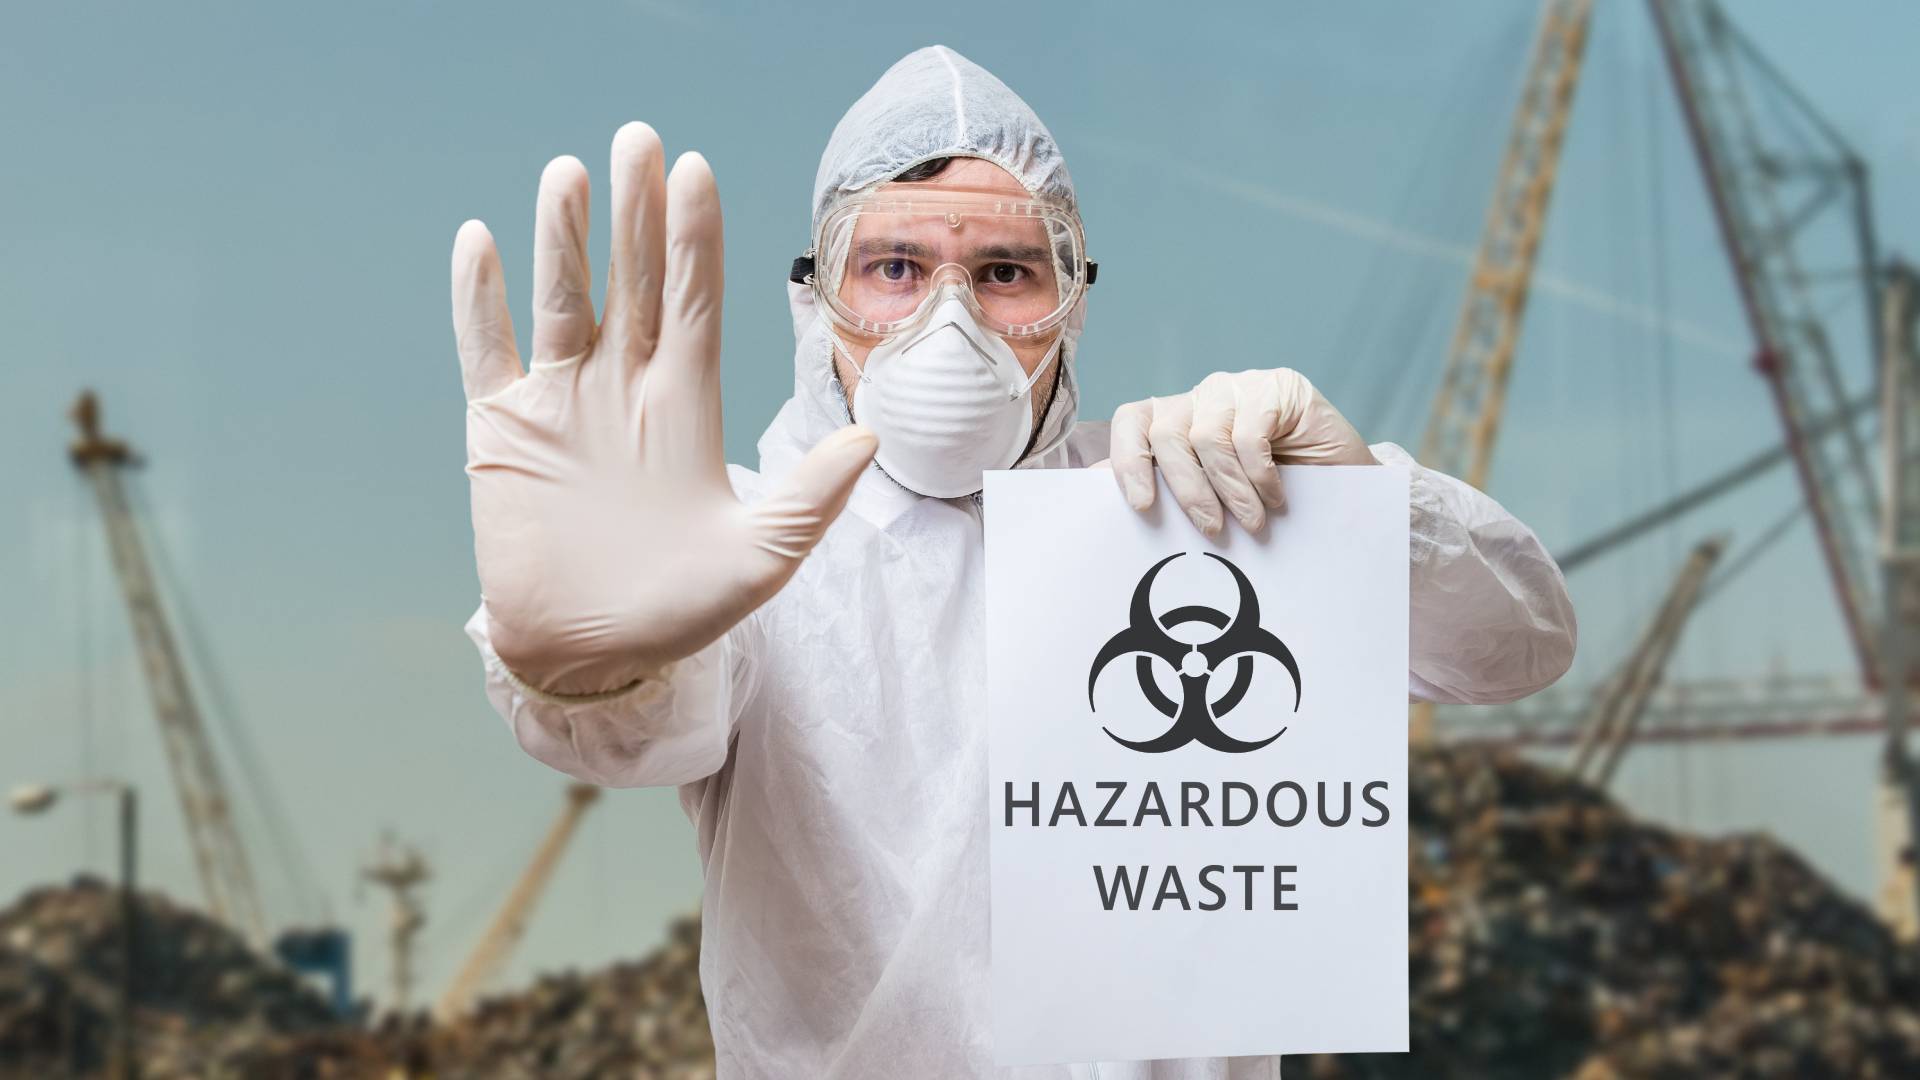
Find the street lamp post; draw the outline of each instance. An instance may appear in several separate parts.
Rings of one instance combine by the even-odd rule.
[[[62,785],[31,785],[15,788],[9,800],[15,813],[28,816],[45,812],[64,795],[112,794],[118,799],[120,873],[119,892],[121,943],[112,1074],[122,1080],[138,1080],[138,1064],[135,1052],[134,1007],[139,939],[137,889],[138,802],[134,786],[117,780],[93,779]]]

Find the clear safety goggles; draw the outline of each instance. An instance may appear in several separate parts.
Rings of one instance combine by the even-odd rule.
[[[849,199],[835,206],[823,220],[813,249],[794,263],[790,280],[809,285],[832,319],[848,332],[876,337],[895,335],[923,320],[944,295],[960,295],[983,328],[1007,338],[1028,338],[1048,332],[1062,321],[1097,275],[1097,264],[1086,260],[1083,230],[1075,213],[1055,201],[957,189],[902,192],[898,188]]]

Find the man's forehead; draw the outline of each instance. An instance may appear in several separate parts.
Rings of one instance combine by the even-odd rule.
[[[881,185],[878,191],[882,195],[897,196],[933,188],[958,188],[999,193],[1020,197],[1028,196],[1027,190],[1015,176],[997,164],[981,158],[955,157],[939,174],[926,180],[903,183],[891,182]]]

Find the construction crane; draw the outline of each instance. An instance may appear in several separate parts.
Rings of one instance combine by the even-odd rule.
[[[389,936],[390,956],[390,1011],[404,1014],[410,1006],[414,982],[413,945],[426,920],[424,909],[414,892],[431,877],[429,863],[417,849],[397,843],[390,833],[382,836],[378,853],[362,871],[362,878],[390,892]]]
[[[1697,606],[1705,582],[1726,546],[1725,537],[1713,537],[1699,544],[1682,567],[1667,596],[1626,661],[1610,679],[1590,710],[1568,771],[1599,789],[1607,788],[1645,713],[1649,700],[1662,681],[1667,663],[1677,646],[1683,628]]]
[[[435,1007],[435,1016],[445,1021],[464,1013],[506,962],[517,944],[522,939],[533,911],[587,809],[599,798],[600,790],[592,785],[575,784],[568,786],[562,811],[534,852],[533,857]]]
[[[1905,803],[1906,843],[1891,846],[1892,862],[1882,868],[1887,893],[1901,894],[1896,880],[1913,872],[1912,836],[1920,835],[1920,791],[1905,743],[1912,647],[1916,633],[1914,553],[1920,546],[1911,478],[1920,449],[1912,417],[1920,396],[1912,387],[1911,289],[1897,273],[1883,284],[1864,162],[1844,139],[1738,30],[1715,0],[1648,0],[1755,345],[1755,367],[1767,382],[1864,685],[1881,693],[1886,740],[1883,805]],[[1867,338],[1878,369],[1883,416],[1880,491],[1866,437],[1846,413],[1850,395],[1814,284],[1827,276],[1807,266],[1816,250],[1807,235],[1838,211],[1851,234],[1851,260],[1844,273],[1863,287]],[[1855,506],[1880,527],[1879,580],[1868,570],[1874,559],[1848,510]],[[1895,922],[1920,926],[1920,891],[1907,887],[1910,900]],[[1837,436],[1817,437],[1811,429],[1821,416],[1841,416]]]
[[[266,925],[251,864],[232,815],[232,803],[162,607],[147,557],[120,478],[120,470],[140,462],[126,442],[101,434],[99,399],[90,391],[83,393],[70,412],[81,434],[70,446],[70,458],[90,480],[106,527],[112,561],[129,609],[136,642],[174,780],[198,876],[211,914],[237,929],[257,947],[266,944]]]
[[[1850,271],[1866,289],[1868,306],[1878,305],[1876,247],[1864,163],[1831,125],[1760,55],[1711,0],[1649,1],[1656,26],[1755,345],[1754,366],[1767,382],[1863,679],[1870,686],[1879,684],[1874,608],[1875,586],[1867,574],[1863,543],[1845,508],[1850,504],[1865,507],[1869,521],[1878,516],[1878,499],[1865,438],[1855,423],[1842,419],[1838,438],[1814,436],[1815,417],[1843,415],[1850,398],[1799,241],[1832,208],[1846,212],[1857,249]],[[1879,321],[1869,316],[1869,339],[1878,342]],[[1777,122],[1778,130],[1763,129],[1762,114]],[[1770,108],[1763,114],[1757,107],[1763,97]]]
[[[95,393],[84,391],[69,412],[80,433],[69,449],[69,457],[89,481],[100,507],[112,561],[130,613],[133,631],[178,796],[197,874],[211,915],[235,928],[255,948],[268,948],[290,967],[327,978],[334,1008],[344,1015],[351,1007],[350,940],[335,926],[293,928],[269,941],[267,923],[251,861],[234,817],[233,803],[159,595],[151,565],[121,479],[121,471],[142,461],[125,441],[102,434],[100,405]]]
[[[1920,348],[1916,348],[1916,320],[1920,318],[1920,284],[1910,268],[1897,263],[1888,269],[1880,304],[1882,355],[1879,381],[1885,495],[1880,530],[1883,611],[1879,631],[1884,676],[1877,701],[1827,681],[1685,688],[1655,707],[1666,719],[1651,730],[1635,729],[1632,736],[1648,743],[1878,734],[1885,736],[1877,814],[1881,867],[1880,910],[1904,940],[1920,939],[1920,889],[1916,889],[1913,836],[1920,835],[1920,776],[1908,747],[1914,678],[1920,674]],[[1495,729],[1462,721],[1466,741],[1516,746],[1578,745],[1574,771],[1580,772],[1595,730],[1591,716],[1576,727],[1571,713],[1547,698],[1504,716]],[[1771,451],[1574,550],[1580,554],[1561,558],[1569,570],[1679,515],[1771,464]]]
[[[1520,331],[1589,34],[1592,0],[1546,0],[1461,310],[1419,453],[1421,464],[1465,479],[1476,487],[1485,486]],[[1432,705],[1420,702],[1410,709],[1410,733],[1415,742],[1429,741],[1432,733]]]
[[[1898,932],[1920,938],[1920,888],[1916,888],[1914,836],[1920,836],[1920,773],[1906,744],[1920,659],[1920,372],[1914,346],[1915,288],[1910,271],[1878,262],[1865,162],[1733,25],[1715,0],[1648,0],[1651,12],[1755,344],[1755,368],[1766,381],[1785,437],[1780,449],[1763,453],[1559,556],[1569,572],[1789,461],[1802,495],[1800,504],[1704,586],[1703,599],[1722,586],[1802,514],[1811,517],[1858,673],[1858,681],[1830,677],[1707,682],[1662,687],[1650,696],[1635,742],[1884,735],[1880,799],[1883,913]],[[1592,718],[1569,687],[1496,711],[1461,711],[1447,725],[1460,742],[1536,747],[1579,745]],[[1828,324],[1834,305],[1815,289],[1837,283],[1859,285],[1876,377],[1865,392],[1848,387]],[[1877,463],[1857,419],[1877,409],[1883,422]],[[1878,527],[1879,551],[1872,551],[1856,518]],[[1839,270],[1809,266],[1838,252],[1850,256]]]
[[[1591,24],[1591,0],[1547,0],[1516,110],[1458,322],[1418,456],[1423,464],[1460,477],[1484,489],[1555,180]]]

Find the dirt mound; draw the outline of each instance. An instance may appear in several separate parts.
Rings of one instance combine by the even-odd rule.
[[[1785,849],[1761,837],[1698,839],[1634,821],[1605,797],[1553,770],[1478,750],[1418,750],[1409,766],[1412,1054],[1290,1058],[1286,1075],[1331,1080],[1754,1077],[1920,1077],[1920,952],[1897,944],[1883,925]],[[644,958],[585,974],[548,975],[522,991],[494,996],[450,1026],[391,1016],[370,1029],[333,1023],[317,993],[252,953],[230,931],[158,897],[146,897],[140,1024],[149,1077],[380,1077],[711,1080],[714,1056],[698,979],[698,920],[676,920],[665,944]],[[38,889],[0,916],[0,1076],[52,1076],[70,1058],[98,1070],[109,1038],[118,954],[117,906],[101,883],[83,880],[68,889]]]
[[[328,1028],[337,1022],[319,994],[281,967],[256,954],[228,927],[155,893],[141,894],[135,990],[136,1030],[147,1077],[197,1076],[205,1063],[218,1061],[269,1036]],[[121,908],[117,890],[97,879],[82,876],[66,887],[33,889],[0,914],[0,1075],[30,1077],[61,1075],[69,1066],[90,1073],[105,1068],[118,993],[122,954]]]
[[[1599,793],[1554,770],[1479,750],[1419,751],[1410,762],[1410,894],[1413,1054],[1324,1057],[1296,1063],[1302,1073],[1325,1078],[1503,1077],[1836,1076],[1919,1076],[1920,953],[1900,946],[1870,912],[1832,887],[1792,853],[1763,837],[1695,838],[1637,822]],[[1763,1042],[1770,1048],[1764,1059],[1798,1063],[1781,1071],[1767,1071],[1761,1057],[1718,1056]]]

